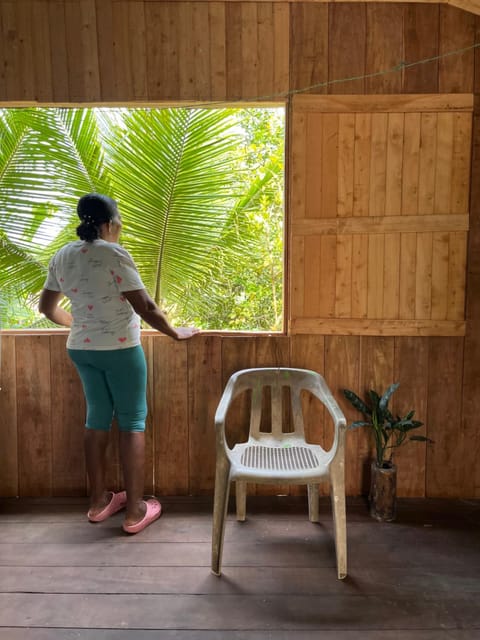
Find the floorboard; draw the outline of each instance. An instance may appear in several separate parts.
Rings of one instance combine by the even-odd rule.
[[[94,526],[85,520],[85,499],[0,500],[0,640],[229,640],[312,640],[320,635],[323,640],[480,640],[480,500],[400,500],[396,523],[378,523],[370,518],[364,500],[350,500],[348,506],[349,576],[341,582],[336,577],[331,515],[328,500],[321,500],[321,525],[308,522],[305,499],[301,498],[251,498],[246,523],[237,523],[230,513],[226,531],[222,578],[210,574],[211,501],[207,499],[166,499],[163,518],[139,535],[130,537],[121,531],[122,514]]]

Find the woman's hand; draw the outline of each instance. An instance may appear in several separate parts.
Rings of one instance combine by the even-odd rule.
[[[191,338],[195,334],[199,333],[200,330],[196,328],[186,327],[181,327],[179,328],[175,328],[176,333],[177,335],[176,339],[179,340],[183,340]]]

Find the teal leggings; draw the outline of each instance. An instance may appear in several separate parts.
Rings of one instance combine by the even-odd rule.
[[[146,396],[146,387],[147,373],[145,357],[142,347],[138,345],[130,348],[115,350],[76,350],[68,349],[68,353],[80,376],[85,395],[87,407],[86,428],[96,430],[106,431],[110,429],[114,414],[120,430],[130,432],[143,432],[145,428],[145,421],[147,413]]]

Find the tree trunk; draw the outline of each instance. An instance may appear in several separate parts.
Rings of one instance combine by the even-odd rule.
[[[369,498],[370,502],[370,515],[377,520],[389,522],[394,520],[396,516],[396,476],[397,472],[395,464],[388,468],[382,468],[378,467],[376,461],[373,461],[371,467],[371,479],[370,494]]]

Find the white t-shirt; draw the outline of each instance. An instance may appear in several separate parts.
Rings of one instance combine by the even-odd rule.
[[[131,256],[124,248],[117,244],[98,239],[90,243],[80,240],[69,243],[60,249],[52,258],[49,265],[49,272],[43,288],[54,291],[60,291],[71,300],[71,308],[73,320],[67,345],[69,349],[96,350],[109,350],[126,348],[138,345],[140,341],[140,319],[121,292],[145,289]]]

